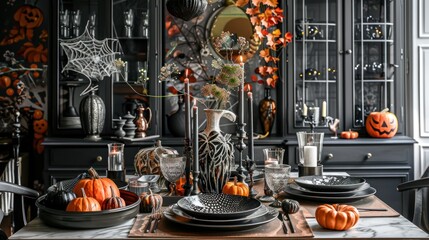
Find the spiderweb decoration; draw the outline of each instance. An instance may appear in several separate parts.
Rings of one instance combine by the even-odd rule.
[[[115,55],[122,53],[120,44],[117,39],[109,38],[102,40],[95,39],[90,33],[88,29],[88,23],[82,35],[72,39],[66,40],[61,40],[60,44],[66,54],[68,61],[61,72],[72,71],[86,76],[89,80],[89,86],[80,94],[81,96],[98,89],[98,86],[92,86],[92,79],[99,81],[103,80],[104,77],[109,76],[113,73],[118,71],[118,70],[115,64]]]

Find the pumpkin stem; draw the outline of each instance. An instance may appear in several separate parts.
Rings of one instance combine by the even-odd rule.
[[[112,186],[109,186],[112,194],[112,198],[115,198],[116,196],[115,192]]]
[[[380,112],[384,113],[389,111],[389,108],[385,108]]]
[[[150,194],[148,195],[153,195],[153,193],[151,189],[149,187],[148,189]]]
[[[90,167],[88,171],[89,175],[90,173],[91,178],[99,179],[100,178],[96,170],[92,167]]]
[[[87,197],[85,192],[84,188],[81,188],[83,198],[86,198]]]
[[[234,176],[234,185],[237,186],[237,176]]]

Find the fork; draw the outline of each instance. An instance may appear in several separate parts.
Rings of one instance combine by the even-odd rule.
[[[152,229],[151,233],[152,231],[152,233],[156,233],[158,226],[159,223],[162,218],[162,214],[161,210],[157,210],[159,211],[153,215],[153,219],[154,223]]]
[[[151,228],[152,222],[154,219],[154,214],[151,214],[150,216],[149,214],[149,218],[147,223],[143,231],[145,233],[149,233],[149,232]]]

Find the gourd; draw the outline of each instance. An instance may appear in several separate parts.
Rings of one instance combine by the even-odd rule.
[[[357,209],[353,206],[347,205],[331,204],[324,204],[319,206],[316,210],[315,215],[316,219],[320,226],[327,229],[342,231],[343,230],[347,230],[354,226],[358,222],[359,218],[359,213]]]
[[[152,193],[151,189],[149,189],[149,193],[145,192],[143,192],[140,196],[141,201],[140,206],[140,212],[146,213],[150,212],[155,211],[161,208],[163,201],[163,199],[161,195]]]
[[[346,139],[354,139],[358,138],[359,135],[358,132],[353,131],[349,129],[350,130],[341,132],[341,138]]]
[[[95,198],[101,205],[106,198],[112,197],[112,192],[110,187],[112,187],[115,195],[120,196],[119,190],[117,186],[111,179],[107,178],[100,178],[100,177],[94,168],[91,167],[88,171],[91,178],[89,179],[81,179],[74,187],[73,191],[78,197],[82,197],[82,192],[79,190],[82,188],[84,189],[87,196]]]
[[[76,198],[76,196],[73,192],[67,191],[63,188],[63,186],[62,182],[59,182],[59,184],[53,187],[56,188],[52,191],[48,192],[45,199],[47,207],[60,210],[64,210],[68,207],[67,206],[72,200]]]
[[[236,176],[234,176],[234,180],[232,181],[228,181],[224,186],[222,190],[222,193],[226,194],[244,196],[249,196],[249,188],[247,184],[243,182],[238,182]]]
[[[371,112],[368,116],[365,123],[366,130],[371,137],[380,138],[389,138],[393,137],[396,133],[398,129],[398,121],[396,115],[390,112],[389,111],[388,107],[380,112]]]
[[[91,197],[87,197],[83,188],[81,188],[81,193],[82,197],[78,197],[72,200],[67,206],[66,211],[73,212],[84,212],[101,211],[101,207],[99,203],[95,198]]]
[[[118,208],[125,207],[126,205],[125,200],[119,196],[116,195],[114,189],[113,191],[113,187],[110,187],[112,195],[112,197],[108,198],[106,198],[103,202],[101,206],[102,210],[106,210]]]
[[[149,175],[153,174],[160,175],[158,182],[158,186],[164,186],[165,180],[160,169],[160,158],[161,154],[178,154],[178,152],[174,149],[162,146],[160,140],[158,140],[154,147],[146,148],[139,150],[134,159],[134,164],[135,172],[140,175]]]
[[[300,205],[298,201],[290,199],[283,199],[281,203],[281,207],[284,213],[289,214],[293,214],[299,211],[300,207]]]

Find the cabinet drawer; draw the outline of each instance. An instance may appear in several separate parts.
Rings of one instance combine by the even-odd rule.
[[[360,145],[361,146],[324,146],[322,152],[321,160],[323,165],[352,164],[407,164],[412,153],[412,147],[404,145],[385,145],[381,146],[373,145],[368,145],[364,146]]]
[[[51,148],[50,151],[49,161],[51,167],[55,166],[56,167],[76,167],[103,166],[107,166],[107,148],[98,148],[96,147],[86,148],[58,147],[60,148]],[[101,157],[101,161],[99,161],[98,157]]]

